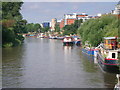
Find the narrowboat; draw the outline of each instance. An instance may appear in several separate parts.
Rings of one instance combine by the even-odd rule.
[[[37,35],[33,34],[27,34],[26,37],[37,37]]]
[[[84,47],[83,49],[82,47],[82,52],[87,54],[91,56],[94,56],[98,51],[98,49],[96,49],[88,47]]]
[[[57,36],[53,35],[54,36],[50,36],[49,39],[57,39]]]
[[[63,40],[65,38],[63,37],[57,37],[58,40]]]
[[[63,45],[66,46],[70,46],[74,44],[74,41],[72,37],[68,36],[67,36],[63,38]]]
[[[120,73],[120,43],[118,41],[118,37],[104,37],[104,43],[100,45],[99,46],[99,50],[97,54],[97,58],[99,66],[105,71],[113,73]]]
[[[72,36],[74,40],[74,44],[80,46],[81,45],[81,41],[79,37],[77,36]]]

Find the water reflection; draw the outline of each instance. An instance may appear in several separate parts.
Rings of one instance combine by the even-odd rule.
[[[64,52],[65,54],[66,52],[66,54],[71,52],[71,49],[73,49],[73,46],[63,46]]]
[[[103,74],[104,78],[104,85],[108,88],[114,88],[114,87],[116,83],[117,77],[116,79],[116,74],[109,73],[105,73]],[[109,77],[108,78],[108,76],[109,76]]]
[[[88,72],[92,73],[96,73],[96,75],[98,75],[93,77],[95,78],[91,79],[91,82],[98,83],[100,83],[104,85],[106,87],[104,88],[109,88],[113,89],[116,83],[116,76],[115,78],[116,74],[110,73],[109,73],[102,71],[98,64],[97,64],[95,60],[94,62],[94,56],[90,56],[82,52],[80,53],[81,55],[80,54],[81,57],[79,58],[83,58],[80,60],[82,60],[83,66],[85,71]]]
[[[2,82],[3,80],[2,85],[4,87],[12,87],[10,88],[14,87],[18,88],[16,87],[22,87],[18,85],[23,82],[20,80],[20,77],[24,76],[23,75],[22,71],[24,68],[24,64],[22,58],[24,56],[23,52],[24,54],[24,49],[26,48],[22,47],[24,48],[18,47],[14,47],[16,48],[9,48],[3,49],[2,56],[2,67],[3,65],[2,70],[3,70],[2,73],[3,77]]]
[[[103,73],[100,69],[98,65],[94,63],[93,57],[90,57],[85,55],[81,52],[81,48],[76,46],[63,46],[61,41],[59,40],[53,40],[37,38],[26,38],[25,42],[22,47],[17,47],[13,48],[3,49],[3,87],[20,88],[69,88],[105,88],[112,87],[116,84],[116,79],[114,74]]]
[[[92,56],[87,55],[87,54],[82,52],[82,49],[80,53],[80,58],[81,58],[84,69],[86,72],[97,72],[97,66],[94,62],[94,57]]]

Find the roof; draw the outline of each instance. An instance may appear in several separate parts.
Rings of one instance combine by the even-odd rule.
[[[116,37],[104,37],[104,39],[116,39]]]
[[[68,15],[76,15],[74,14],[65,14]]]
[[[71,36],[74,38],[80,38],[77,36]]]

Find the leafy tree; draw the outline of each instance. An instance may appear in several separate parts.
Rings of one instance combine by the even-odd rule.
[[[23,28],[25,27],[25,23],[22,23],[26,20],[22,20],[22,16],[20,12],[20,9],[23,3],[24,2],[2,2],[2,10],[1,8],[2,12],[2,23],[0,23],[3,28],[2,29],[2,41],[3,47],[9,46],[9,47],[18,45],[22,43],[24,39],[21,35],[17,34],[18,33],[22,33]]]
[[[41,28],[40,23],[39,25],[38,23],[34,25],[34,31],[39,32],[40,32]]]
[[[55,32],[60,32],[60,29],[59,24],[56,24],[55,27]]]
[[[101,16],[103,17],[95,19],[91,19],[83,23],[83,24],[80,28],[79,26],[78,32],[82,38],[83,43],[86,43],[84,42],[89,41],[89,43],[93,46],[98,46],[98,43],[99,45],[102,41],[103,37],[107,37],[118,36],[118,20],[117,16],[111,15],[104,15],[106,16]]]
[[[80,20],[75,20],[75,23],[70,25],[65,25],[67,26],[63,27],[64,30],[63,35],[76,34],[77,34],[77,30],[80,26],[82,22],[81,18]]]
[[[42,28],[41,31],[43,33],[47,32],[51,29],[48,27],[44,27],[46,28]]]
[[[14,32],[17,33],[27,33],[27,31],[25,27],[26,27],[27,21],[25,20],[20,20],[20,21],[15,23],[13,27],[14,27]]]
[[[22,19],[22,16],[20,12],[18,11],[20,10],[23,3],[24,2],[2,2],[2,18],[5,19],[14,19],[18,20],[17,16],[18,17],[20,18],[18,19]]]
[[[40,32],[41,28],[40,24],[36,23],[37,24],[32,23],[28,23],[26,26],[26,31],[29,32]]]

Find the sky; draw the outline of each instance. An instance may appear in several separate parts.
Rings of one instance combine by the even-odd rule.
[[[25,18],[28,22],[29,23],[41,23],[49,21],[50,23],[51,19],[56,18],[59,20],[64,18],[64,14],[77,13],[87,13],[89,15],[97,15],[99,13],[103,13],[101,14],[108,13],[112,12],[110,11],[115,9],[115,5],[119,2],[24,2],[24,3],[21,8],[21,13],[23,17],[24,20]]]

